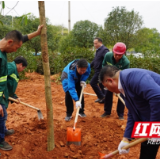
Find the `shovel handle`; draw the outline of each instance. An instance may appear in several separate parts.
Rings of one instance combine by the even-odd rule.
[[[76,113],[74,124],[73,130],[75,130],[77,121],[78,121],[78,116],[80,108],[81,107],[78,107]],[[83,84],[82,88],[79,100],[81,102],[84,88],[84,86]]]
[[[123,149],[128,149],[134,146],[147,140],[149,138],[140,138],[136,140],[135,141],[130,143],[122,148]],[[120,152],[117,150],[113,151],[112,153],[105,155],[102,157],[100,158],[102,159],[106,159]]]
[[[8,99],[15,102],[22,104],[36,110],[39,110],[39,108],[37,108],[26,103],[19,101],[16,100],[16,99],[9,97]]]
[[[124,105],[125,107],[125,102],[124,101],[120,95],[120,94],[113,93],[121,100],[121,101]]]

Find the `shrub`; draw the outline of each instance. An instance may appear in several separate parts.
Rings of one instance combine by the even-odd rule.
[[[7,54],[7,58],[8,62],[12,62],[17,56],[24,56],[22,57],[26,58],[28,65],[24,70],[24,71],[19,73],[20,79],[24,79],[26,78],[25,76],[25,72],[31,72],[36,71],[37,67],[37,60],[36,62],[37,57],[33,55],[30,51],[27,51],[26,47],[22,46],[23,47],[19,48],[17,52],[9,53]]]
[[[140,68],[150,70],[155,72],[159,74],[160,74],[160,68],[159,57],[158,55],[146,56],[144,57],[146,58],[138,58],[134,57],[131,55],[132,56],[127,56],[130,61],[130,68]]]

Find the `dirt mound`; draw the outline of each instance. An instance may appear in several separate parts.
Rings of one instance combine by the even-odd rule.
[[[95,159],[99,158],[98,151],[102,152],[107,154],[117,149],[118,145],[122,138],[127,119],[127,109],[125,109],[124,121],[119,120],[116,112],[117,98],[118,97],[114,97],[113,102],[113,106],[112,113],[110,118],[100,118],[100,115],[104,113],[103,104],[95,103],[96,97],[88,95],[84,95],[85,97],[85,112],[87,116],[86,118],[79,118],[78,121],[77,127],[82,129],[82,145],[80,146],[71,145],[69,146],[66,145],[67,127],[73,127],[73,124],[75,115],[75,111],[74,111],[72,120],[69,122],[65,122],[64,120],[66,113],[66,109],[64,99],[65,95],[61,85],[54,82],[55,78],[51,79],[53,107],[55,148],[53,151],[47,152],[47,132],[46,113],[46,109],[44,87],[44,77],[36,73],[26,73],[31,79],[24,80],[19,82],[18,88],[16,93],[21,99],[23,101],[34,106],[39,108],[41,110],[45,120],[38,121],[37,111],[26,107],[20,104],[10,104],[8,110],[8,116],[7,127],[11,129],[12,127],[15,131],[15,134],[11,136],[6,137],[6,141],[10,143],[13,147],[13,150],[9,151],[4,151],[0,150],[1,155],[0,158],[5,159],[7,158],[12,159],[57,159],[74,158]],[[138,146],[131,148],[129,154],[125,155],[120,155],[118,154],[112,157],[113,159],[119,158],[123,159],[124,158],[130,159],[139,158],[140,144]],[[94,93],[90,85],[86,85],[85,92]],[[157,158],[160,158],[160,154],[158,154]]]

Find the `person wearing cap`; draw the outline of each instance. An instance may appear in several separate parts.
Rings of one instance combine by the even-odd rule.
[[[15,93],[19,80],[19,73],[23,71],[27,66],[27,61],[23,56],[19,56],[15,58],[13,62],[9,62],[7,63],[8,69],[7,84],[8,92],[9,96],[20,101],[20,100],[16,94]],[[14,130],[12,129],[7,129],[5,124],[5,136],[8,136],[14,134]],[[6,125],[7,117],[7,111],[6,109],[5,111],[5,123]],[[5,106],[7,110],[9,102],[8,100],[4,101],[6,102],[5,105]]]
[[[102,63],[102,67],[106,66],[107,65],[113,65],[117,67],[118,69],[122,70],[126,69],[130,67],[130,63],[127,57],[124,55],[126,51],[126,45],[124,43],[120,42],[119,42],[114,45],[113,50],[112,52],[109,52],[106,54]],[[102,119],[104,117],[109,117],[111,113],[113,97],[113,93],[111,91],[107,90],[105,95],[104,110],[105,111],[104,114],[101,115]],[[117,113],[119,117],[120,120],[123,120],[124,110],[125,107],[123,103],[118,99],[117,108]],[[123,99],[123,95],[121,94],[120,95]]]

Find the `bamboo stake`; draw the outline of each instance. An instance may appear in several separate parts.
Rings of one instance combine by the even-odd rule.
[[[40,23],[44,25],[41,32],[41,46],[42,54],[43,68],[44,72],[45,86],[45,97],[46,101],[47,117],[47,151],[50,151],[54,149],[55,147],[54,138],[54,134],[53,117],[53,112],[52,99],[51,94],[52,96],[51,89],[50,71],[49,64],[48,51],[47,36],[46,32],[47,32],[46,24],[45,11],[45,6],[44,1],[38,1],[39,8],[40,22]]]

